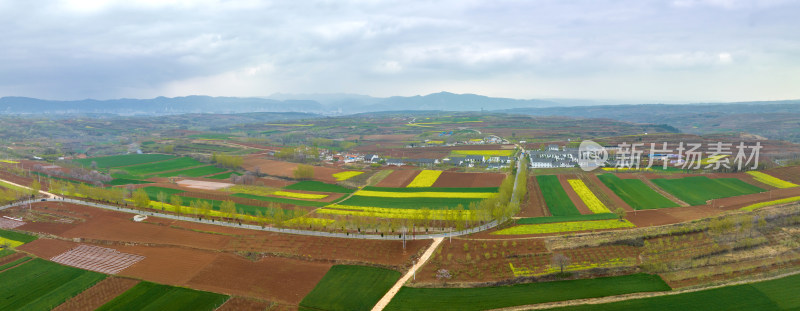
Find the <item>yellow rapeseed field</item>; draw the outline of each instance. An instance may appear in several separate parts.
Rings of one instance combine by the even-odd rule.
[[[619,220],[613,219],[611,220],[583,221],[540,224],[520,225],[497,231],[491,234],[504,235],[537,234],[555,233],[566,232],[583,231],[607,229],[628,228],[633,228],[635,225],[626,220],[621,221]]]
[[[353,194],[358,196],[377,197],[400,198],[460,198],[481,199],[494,197],[498,193],[484,192],[397,192],[381,191],[362,190]]]
[[[764,173],[756,171],[747,171],[747,175],[748,174],[754,177],[754,179],[765,184],[778,188],[789,188],[796,187],[799,185],[786,181],[780,179]]]
[[[341,172],[332,174],[333,177],[338,181],[343,181],[348,179],[359,175],[364,173],[365,172],[357,171],[343,171],[345,172]]]
[[[432,170],[423,170],[411,181],[407,187],[431,187],[436,181],[440,175],[441,175],[442,171]]]
[[[609,213],[611,212],[591,191],[585,184],[582,180],[576,179],[569,179],[568,181],[569,183],[581,199],[593,213]]]
[[[294,198],[303,199],[323,199],[327,197],[328,197],[328,195],[320,194],[316,194],[300,193],[284,191],[277,191],[271,194],[275,195]]]

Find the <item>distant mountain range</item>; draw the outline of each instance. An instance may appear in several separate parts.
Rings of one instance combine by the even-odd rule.
[[[608,105],[608,101],[600,101],[569,99],[518,99],[491,97],[471,94],[457,94],[442,92],[421,96],[396,96],[383,98],[352,94],[277,94],[264,98],[192,96],[168,98],[95,100],[91,99],[68,101],[46,100],[24,97],[0,97],[0,114],[102,114],[125,115],[169,115],[191,113],[299,112],[327,115],[343,115],[367,112],[436,110],[445,111],[492,111],[538,115],[551,115],[581,117],[603,117],[615,119],[627,118],[639,123],[643,114],[652,117],[667,114],[701,113],[768,112],[792,112],[797,110],[800,101],[754,102],[721,104],[671,105]],[[730,104],[738,105],[732,110]]]
[[[560,106],[558,102],[543,100],[525,100],[491,97],[469,94],[457,94],[443,92],[422,96],[377,98],[363,95],[335,94],[311,95],[274,95],[269,98],[255,98],[192,96],[170,98],[160,97],[149,99],[79,100],[69,101],[46,100],[24,97],[0,97],[0,114],[107,114],[130,115],[164,115],[188,113],[233,113],[256,112],[301,112],[328,115],[341,115],[365,112],[411,110],[474,111],[504,109]]]

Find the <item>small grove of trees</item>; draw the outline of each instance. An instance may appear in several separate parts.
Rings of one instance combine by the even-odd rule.
[[[293,173],[294,178],[300,180],[308,180],[313,179],[314,175],[314,170],[313,166],[300,164],[295,169]]]
[[[40,190],[41,190],[41,185],[39,181],[35,179],[34,179],[31,184],[30,186],[31,190],[31,195],[32,197],[38,195]]]
[[[4,205],[8,203],[22,198],[22,197],[28,195],[16,191],[12,189],[0,189],[0,205]]]
[[[319,151],[317,147],[304,147],[285,147],[280,150],[276,152],[274,156],[279,159],[290,161],[303,163],[317,161],[319,157]]]
[[[241,156],[233,155],[229,155],[221,153],[216,153],[216,152],[212,154],[211,161],[215,163],[222,167],[233,169],[239,168],[243,163],[243,159]]]
[[[161,151],[165,153],[173,153],[174,151],[175,145],[164,145],[162,146],[161,147]]]

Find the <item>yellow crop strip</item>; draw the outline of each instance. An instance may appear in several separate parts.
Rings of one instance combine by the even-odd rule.
[[[586,261],[578,263],[573,263],[565,267],[564,271],[578,271],[599,268],[629,267],[637,265],[635,258],[614,258],[604,262],[592,262]],[[560,272],[560,267],[549,266],[546,268],[536,269],[536,270],[523,267],[514,267],[513,263],[508,263],[510,268],[515,277],[525,277],[538,276]]]
[[[786,181],[780,179],[764,173],[756,171],[747,171],[746,173],[754,177],[754,179],[765,184],[778,188],[789,188],[796,187],[799,185]]]
[[[609,213],[611,212],[591,191],[585,184],[582,180],[576,179],[569,179],[568,181],[569,183],[581,199],[593,213]]]
[[[750,211],[765,207],[770,206],[789,203],[796,202],[800,201],[800,196],[794,196],[796,197],[792,197],[781,199],[757,203],[746,206],[742,208],[741,209],[741,210]]]
[[[357,196],[376,197],[399,198],[469,198],[480,199],[491,198],[497,195],[497,193],[485,192],[398,192],[382,191],[360,190],[353,194]]]
[[[502,235],[536,234],[542,234],[568,232],[625,228],[633,228],[635,225],[626,220],[600,220],[596,221],[583,221],[526,225],[520,225],[501,230],[491,234]]]
[[[371,207],[353,206],[333,204],[317,210],[316,213],[322,214],[360,216],[367,217],[387,218],[408,219],[435,219],[442,220],[453,219],[455,215],[462,219],[472,219],[474,212],[470,210],[427,210],[405,209]]]
[[[441,175],[442,171],[432,170],[423,170],[411,181],[407,187],[411,188],[416,187],[431,187],[436,181],[440,175]]]
[[[488,156],[512,156],[516,150],[510,150],[504,149],[506,150],[453,150],[450,155],[457,156],[477,155]]]
[[[296,193],[294,192],[282,191],[277,191],[271,194],[275,195],[294,198],[303,199],[323,199],[329,196],[328,195],[320,194]]]
[[[21,162],[19,162],[10,160],[0,160],[0,162],[13,164],[17,164]]]
[[[348,179],[359,175],[364,173],[365,172],[355,171],[343,171],[345,172],[341,172],[332,174],[332,177],[336,178],[337,181],[343,181]]]

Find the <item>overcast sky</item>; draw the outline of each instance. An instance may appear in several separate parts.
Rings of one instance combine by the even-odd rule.
[[[380,96],[427,94],[442,91],[517,98],[576,98],[691,102],[800,99],[800,1],[690,0],[660,1],[637,0],[543,1],[407,1],[217,1],[125,0],[22,1],[0,0],[0,96],[26,96],[50,99],[75,99],[144,98],[200,94],[216,96],[267,96],[274,93],[352,93]]]

